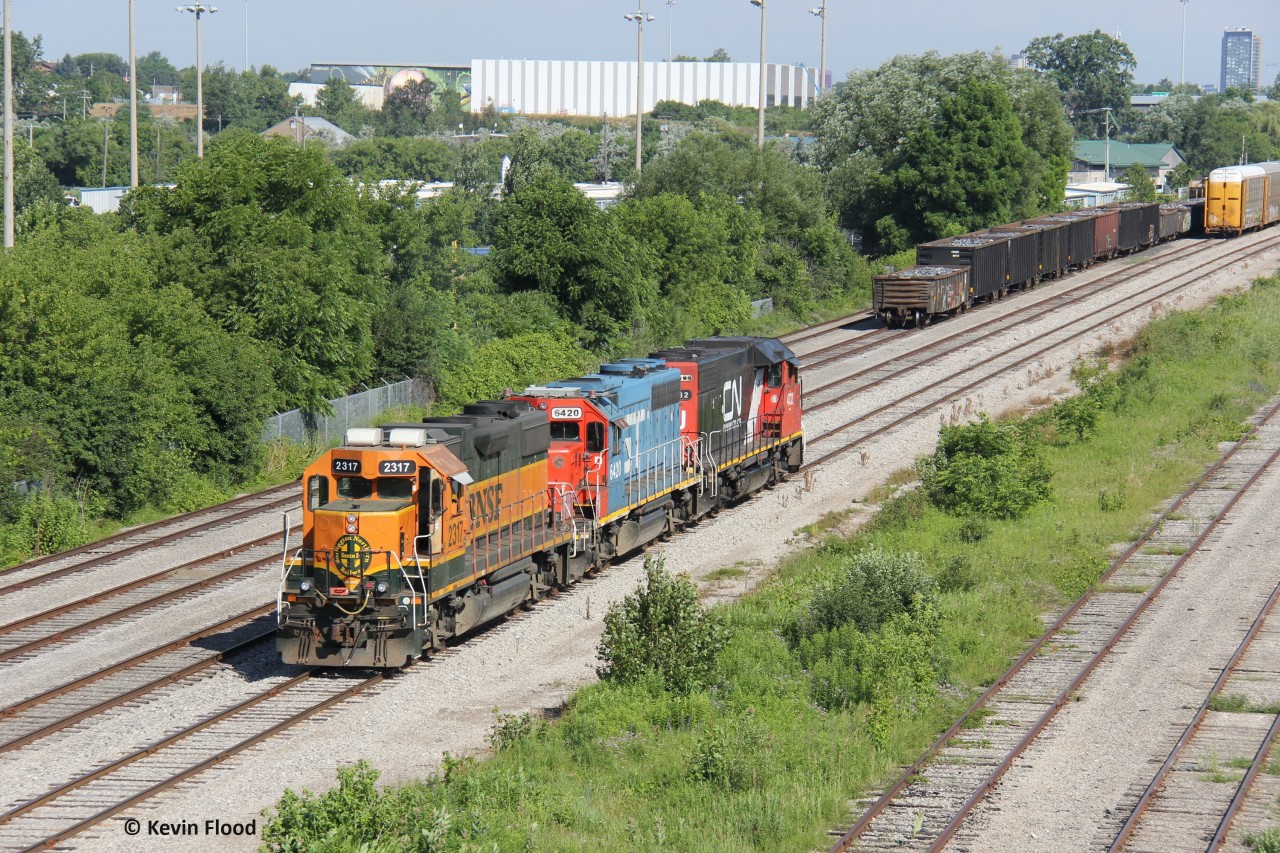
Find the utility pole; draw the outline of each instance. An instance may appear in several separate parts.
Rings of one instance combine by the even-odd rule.
[[[1182,38],[1181,61],[1180,84],[1185,84],[1185,67],[1186,45],[1186,8],[1190,0],[1178,0],[1182,6]]]
[[[103,153],[102,186],[104,189],[107,185],[108,148],[110,116],[104,116],[103,120],[104,132]]]
[[[218,11],[217,7],[201,3],[194,3],[184,6],[177,7],[177,11],[194,13],[196,22],[196,61],[197,107],[196,134],[198,160],[203,158],[203,121],[204,117],[203,108],[202,80],[201,23],[202,15],[206,13],[212,14]]]
[[[637,79],[635,163],[636,177],[640,176],[642,165],[642,132],[644,79],[643,40],[644,22],[656,20],[652,15],[646,15],[643,11],[643,0],[639,3],[637,12],[625,15],[624,19],[637,23]]]
[[[766,97],[766,67],[765,63],[766,53],[765,47],[766,41],[766,32],[765,17],[766,9],[765,0],[751,0],[752,4],[758,6],[761,14],[760,37],[760,52],[758,121],[757,138],[758,148],[763,149],[764,129],[764,117]]]
[[[136,188],[139,183],[139,178],[137,125],[137,81],[135,31],[135,0],[129,0],[129,73],[130,95],[130,188]],[[104,156],[104,172],[105,170],[105,154]]]
[[[3,0],[3,41],[4,59],[3,82],[3,107],[4,111],[3,132],[3,245],[6,250],[13,247],[15,242],[14,215],[14,203],[13,102],[12,57],[10,0]]]
[[[825,90],[826,47],[827,23],[827,0],[822,0],[822,4],[820,8],[809,9],[810,13],[820,17],[821,21],[821,40],[819,81],[817,87],[817,91],[819,95]]]

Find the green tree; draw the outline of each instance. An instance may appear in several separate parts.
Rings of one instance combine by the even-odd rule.
[[[369,110],[359,99],[354,89],[344,78],[334,76],[329,79],[317,94],[317,109],[320,115],[339,127],[354,135],[359,135],[361,129],[367,125],[372,126],[375,120],[373,111]]]
[[[1130,189],[1125,199],[1133,201],[1155,201],[1158,197],[1155,182],[1148,173],[1145,167],[1138,163],[1133,163],[1120,177],[1120,182],[1127,185]]]
[[[1035,38],[1022,52],[1031,68],[1043,72],[1057,86],[1079,136],[1096,138],[1102,136],[1102,113],[1089,112],[1111,106],[1121,124],[1125,123],[1136,60],[1125,43],[1099,30],[1090,33],[1064,37],[1061,33]]]
[[[432,96],[435,90],[435,84],[426,78],[422,80],[411,80],[393,90],[385,99],[382,111],[382,133],[387,136],[415,136],[429,132],[434,105]]]
[[[345,394],[358,382],[371,378],[372,342],[369,321],[371,306],[379,301],[386,260],[378,235],[355,188],[318,148],[300,148],[284,140],[267,140],[245,130],[222,135],[203,160],[186,161],[178,170],[175,188],[141,187],[131,198],[127,220],[149,238],[163,279],[184,285],[197,295],[225,330],[244,333],[268,346],[282,397],[274,402],[281,408],[301,405],[316,411],[325,408],[324,399]]]
[[[158,85],[170,86],[179,84],[181,77],[177,68],[162,54],[158,51],[152,51],[147,54],[136,59],[136,64],[139,88],[146,89]]]
[[[48,88],[44,81],[45,73],[36,66],[43,56],[42,37],[38,35],[30,40],[21,32],[15,30],[10,39],[13,52],[12,69],[12,77],[14,93],[14,113],[36,112],[45,99]],[[0,46],[0,62],[4,59],[2,46]]]
[[[265,65],[257,71],[237,71],[221,62],[204,70],[202,79],[205,114],[204,128],[206,133],[234,127],[260,132],[293,114],[301,99],[288,95],[289,80],[271,65]],[[182,97],[191,103],[196,101],[196,77],[194,67],[182,69]]]
[[[492,262],[499,279],[509,291],[538,290],[555,297],[582,329],[586,344],[608,350],[641,330],[642,309],[656,297],[656,283],[643,275],[644,266],[634,262],[641,249],[632,238],[619,230],[585,197],[546,165],[520,176],[497,212]]]
[[[1022,217],[1059,206],[1071,154],[1071,135],[1051,86],[1029,74],[1011,72],[1001,57],[975,53],[944,57],[932,52],[919,56],[899,56],[873,70],[853,73],[846,82],[827,93],[812,106],[817,143],[814,159],[827,178],[828,191],[843,224],[860,232],[870,242],[903,225],[892,218],[879,225],[889,207],[902,203],[884,195],[908,139],[938,125],[942,102],[966,83],[992,82],[1004,86],[1022,130],[1022,139],[1026,152],[1020,189],[1008,202],[1010,210]]]
[[[721,205],[704,195],[699,206],[682,195],[668,193],[640,198],[613,208],[608,216],[646,251],[639,257],[651,267],[644,274],[655,278],[662,298],[648,315],[648,325],[656,344],[711,334],[734,334],[745,327],[750,317],[750,291],[762,234],[756,217],[726,199]]]
[[[63,196],[62,189],[39,155],[25,140],[14,139],[14,191],[15,221],[20,224],[24,213],[42,203],[61,204]]]
[[[933,455],[920,460],[918,467],[926,494],[935,505],[948,512],[998,518],[1018,518],[1049,495],[1051,473],[1025,423],[1017,422],[993,423],[984,414],[977,423],[942,427],[937,450]]]
[[[403,138],[380,137],[371,139],[360,139],[333,153],[332,161],[345,174],[367,181],[391,180],[428,182],[447,180],[454,172],[457,154],[448,144],[436,139],[407,137]]]
[[[940,235],[963,233],[1010,220],[1023,180],[1022,171],[1028,155],[1006,91],[994,82],[965,82],[955,94],[944,99],[938,121],[909,137],[892,173],[885,177],[886,188],[881,197],[892,200],[883,212],[895,222],[895,230],[879,233],[880,243],[896,252]],[[895,245],[899,228],[910,237],[908,245]]]
[[[733,61],[731,57],[724,48],[717,47],[710,56],[706,57],[704,61],[709,62],[724,63],[728,63]]]
[[[724,627],[701,607],[696,586],[686,578],[674,578],[665,569],[661,559],[645,558],[646,584],[610,608],[604,619],[604,629],[597,653],[601,663],[597,670],[601,678],[621,684],[642,683],[651,680],[663,689],[676,693],[688,693],[708,686],[714,676],[716,658],[728,638]]]

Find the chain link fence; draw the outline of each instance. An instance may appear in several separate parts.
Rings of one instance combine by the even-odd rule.
[[[390,383],[342,398],[328,401],[333,414],[316,414],[295,410],[275,415],[267,420],[263,433],[263,442],[287,439],[296,442],[314,441],[320,443],[332,443],[341,440],[348,428],[370,425],[389,409],[400,406],[417,405],[426,406],[432,401],[428,384],[422,380],[407,379],[396,383]]]

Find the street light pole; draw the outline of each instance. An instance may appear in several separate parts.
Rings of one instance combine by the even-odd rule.
[[[10,0],[3,0],[3,42],[4,58],[3,81],[3,107],[4,111],[3,132],[3,245],[6,250],[13,247],[15,242],[14,215],[14,182],[13,123],[14,113],[12,101],[13,97],[11,33]]]
[[[761,13],[760,36],[760,52],[758,122],[757,133],[758,148],[763,148],[764,132],[764,118],[766,95],[766,69],[765,62],[766,52],[765,48],[766,42],[766,9],[765,0],[751,0],[752,4],[759,7]]]
[[[635,13],[627,14],[624,18],[637,24],[637,82],[635,164],[636,177],[639,177],[642,166],[642,131],[644,76],[643,49],[643,34],[645,22],[656,20],[653,16],[643,13],[643,0],[638,3],[638,9]]]
[[[201,33],[201,16],[206,13],[212,14],[217,12],[218,8],[202,3],[195,3],[189,5],[176,7],[176,11],[194,13],[196,20],[196,67],[197,89],[197,158],[203,158],[203,116]]]
[[[810,13],[820,17],[821,21],[821,43],[820,62],[819,81],[817,87],[817,92],[819,95],[825,90],[825,81],[827,18],[827,0],[822,0],[822,4],[820,8],[809,9]]]
[[[1186,31],[1186,8],[1190,0],[1178,0],[1182,6],[1182,37],[1181,60],[1180,84],[1185,84],[1185,63]]]
[[[130,188],[137,187],[139,183],[137,104],[137,80],[135,34],[135,0],[129,0],[129,72],[130,94]]]
[[[668,7],[669,34],[668,57],[668,63],[673,62],[673,23],[674,15],[673,10],[676,0],[665,0]]]

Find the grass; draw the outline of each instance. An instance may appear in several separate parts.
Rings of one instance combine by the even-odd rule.
[[[979,537],[966,532],[967,521],[936,510],[918,488],[893,497],[864,531],[848,539],[835,538],[784,561],[758,591],[719,611],[729,634],[712,689],[677,696],[647,685],[592,684],[574,694],[555,723],[537,721],[501,736],[487,759],[450,761],[440,774],[410,785],[377,790],[370,771],[348,769],[340,787],[320,797],[285,795],[267,829],[267,843],[318,845],[313,849],[397,849],[410,839],[440,836],[439,849],[762,851],[826,848],[826,829],[847,818],[848,803],[897,775],[1044,629],[1043,617],[1088,590],[1109,565],[1108,549],[1143,524],[1151,508],[1184,489],[1251,412],[1280,386],[1280,281],[1198,312],[1174,315],[1153,325],[1127,348],[1112,398],[1085,442],[1057,436],[1043,451],[1053,471],[1052,496],[1019,521],[985,519]],[[931,690],[902,692],[896,685],[911,675],[892,653],[909,650],[913,634],[872,633],[833,678],[885,666],[883,699],[819,704],[815,678],[788,637],[817,589],[833,583],[854,556],[870,548],[921,554],[937,580],[936,631],[926,639]],[[986,714],[972,728],[999,723]]]
[[[709,581],[727,580],[741,577],[747,575],[747,569],[740,564],[733,564],[735,565],[722,567],[711,572],[705,576],[704,580]]]

